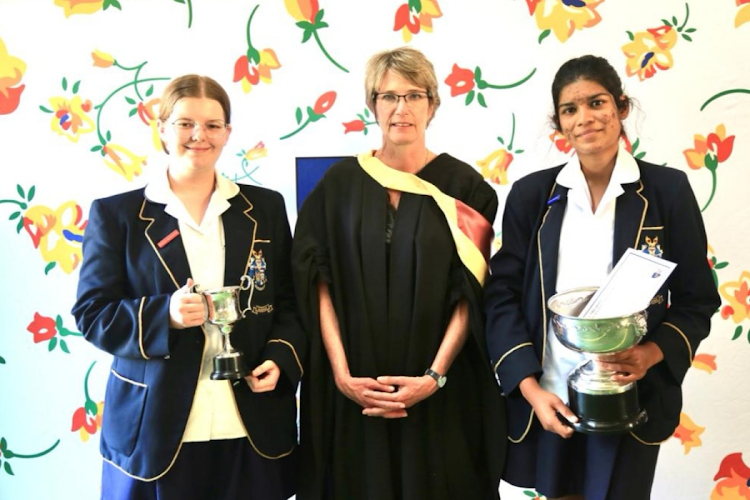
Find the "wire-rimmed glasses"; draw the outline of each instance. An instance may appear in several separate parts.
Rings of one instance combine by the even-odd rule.
[[[207,138],[212,139],[218,139],[224,137],[227,131],[228,124],[221,120],[211,120],[203,124],[201,124],[192,120],[180,119],[172,122],[173,127],[177,135],[183,138],[187,138],[193,136],[196,132],[198,127],[202,127]]]
[[[424,91],[415,91],[404,94],[396,94],[392,92],[374,93],[374,99],[383,105],[389,107],[396,107],[400,99],[403,99],[406,105],[410,107],[418,106],[420,104],[426,101],[431,97],[429,93]]]

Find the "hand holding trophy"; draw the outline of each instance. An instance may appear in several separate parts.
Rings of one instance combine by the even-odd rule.
[[[206,290],[199,290],[197,285],[193,285],[193,291],[201,296],[204,302],[205,310],[205,322],[218,326],[223,336],[223,350],[213,358],[214,368],[210,376],[212,380],[238,380],[248,375],[250,371],[245,360],[243,352],[234,348],[231,343],[230,336],[234,324],[245,317],[245,313],[249,310],[254,288],[252,279],[243,275],[240,286],[228,286]],[[240,291],[250,289],[247,308],[243,309],[240,303]]]
[[[636,382],[621,385],[611,380],[615,372],[604,369],[595,361],[603,355],[618,352],[634,346],[643,338],[647,330],[646,311],[640,311],[621,316],[593,319],[580,317],[581,312],[597,290],[596,288],[578,288],[559,293],[549,299],[548,306],[552,314],[551,322],[554,333],[565,347],[586,354],[586,361],[573,370],[568,379],[569,408],[578,416],[578,422],[569,424],[577,431],[587,433],[616,433],[629,431],[647,420],[646,412],[640,408]]]

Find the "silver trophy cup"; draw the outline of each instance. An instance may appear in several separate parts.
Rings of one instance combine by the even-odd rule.
[[[206,310],[206,321],[219,327],[223,337],[223,350],[215,356],[213,361],[214,367],[210,377],[214,380],[238,380],[251,373],[245,361],[244,354],[232,346],[230,338],[234,323],[244,318],[244,311],[240,304],[240,286],[228,286],[204,291],[196,290],[194,291],[202,296]]]
[[[552,329],[559,340],[565,347],[584,354],[587,359],[570,373],[568,380],[569,407],[578,417],[578,423],[569,423],[575,430],[585,433],[616,433],[629,431],[647,420],[646,412],[640,408],[636,383],[621,385],[611,380],[615,372],[603,369],[596,361],[604,355],[625,350],[637,344],[647,332],[646,311],[640,311],[621,317],[591,319],[578,317],[597,289],[589,287],[573,289],[556,294],[548,300],[548,307],[551,312]]]

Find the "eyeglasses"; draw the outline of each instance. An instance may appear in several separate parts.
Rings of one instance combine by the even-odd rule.
[[[203,127],[206,137],[210,139],[215,139],[222,138],[226,133],[228,124],[220,120],[212,120],[201,125],[200,123],[190,120],[181,119],[173,122],[172,125],[177,135],[183,138],[190,137],[195,134],[197,127]]]
[[[389,92],[383,93],[374,93],[374,97],[376,101],[381,103],[386,106],[391,107],[397,106],[399,99],[403,98],[406,105],[410,107],[418,106],[420,103],[425,102],[432,96],[427,92],[410,92],[406,94],[397,94]]]

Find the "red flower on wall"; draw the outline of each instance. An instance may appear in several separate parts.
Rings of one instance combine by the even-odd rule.
[[[450,75],[445,79],[445,83],[451,87],[451,96],[455,97],[459,95],[466,94],[465,104],[468,105],[476,98],[478,103],[483,107],[487,107],[485,99],[481,91],[488,88],[493,89],[508,89],[519,86],[524,83],[532,77],[536,71],[536,67],[527,76],[516,82],[510,84],[496,85],[486,82],[482,77],[482,72],[479,65],[472,71],[454,64]],[[475,85],[479,92],[474,90]]]
[[[743,462],[742,453],[730,453],[722,459],[719,469],[713,479],[718,482],[711,494],[711,499],[750,499],[750,467]]]
[[[401,30],[403,39],[407,43],[411,40],[412,36],[417,34],[421,31],[432,32],[432,19],[443,16],[436,0],[409,0],[407,4],[402,4],[396,11],[394,23],[394,31]]]
[[[96,434],[97,430],[101,428],[103,411],[103,401],[97,404],[80,407],[73,413],[71,431],[73,432],[78,431],[82,441],[85,442],[92,436]]]
[[[330,110],[334,103],[336,98],[336,93],[332,91],[329,91],[320,96],[313,107],[313,112],[318,115],[322,115],[329,110]]]
[[[324,9],[320,9],[318,0],[284,0],[285,7],[290,15],[297,21],[296,25],[303,30],[302,43],[306,43],[311,37],[314,38],[320,49],[328,60],[338,68],[347,73],[350,72],[332,58],[323,45],[318,33],[319,30],[329,27],[328,23],[323,21],[324,13]]]
[[[244,93],[249,93],[253,86],[257,86],[260,82],[271,83],[271,71],[280,68],[281,66],[275,52],[269,48],[259,51],[252,45],[250,32],[251,22],[259,6],[257,4],[250,15],[247,23],[246,34],[248,48],[245,54],[240,57],[235,61],[233,82],[241,82]]]
[[[707,202],[701,210],[705,210],[711,202],[715,194],[717,183],[717,171],[719,164],[725,162],[730,156],[733,150],[735,135],[727,136],[725,124],[719,124],[714,132],[709,133],[706,137],[700,134],[695,134],[694,139],[694,148],[684,150],[684,154],[688,164],[691,169],[697,170],[704,168],[710,171],[712,178],[712,190]]]
[[[446,78],[445,83],[451,87],[451,96],[453,97],[467,93],[473,89],[475,85],[475,80],[474,82],[475,75],[473,71],[460,67],[456,64],[454,64],[450,75]]]
[[[355,132],[363,132],[364,135],[367,135],[369,125],[375,125],[377,122],[373,120],[370,120],[371,116],[369,109],[365,108],[362,113],[356,114],[357,118],[358,119],[343,123],[344,127],[344,133]]]
[[[63,325],[62,317],[59,314],[55,319],[41,315],[35,311],[33,321],[27,326],[27,330],[33,334],[33,339],[34,343],[48,342],[48,350],[52,351],[58,344],[63,352],[70,353],[66,341],[61,337],[70,336],[75,336],[82,337],[81,333],[68,330]]]
[[[104,402],[95,403],[90,397],[88,389],[88,382],[90,374],[96,362],[95,360],[88,369],[84,379],[84,386],[85,402],[83,406],[76,409],[72,417],[71,432],[79,432],[81,440],[85,442],[101,428]]]
[[[572,150],[572,144],[568,141],[566,137],[556,130],[551,133],[549,137],[558,151],[567,154]]]
[[[303,112],[301,107],[297,107],[295,114],[296,121],[299,126],[292,132],[281,137],[280,140],[286,139],[298,133],[308,125],[321,119],[326,117],[323,114],[330,110],[335,102],[337,96],[335,91],[329,91],[320,96],[312,107],[308,106],[306,109],[307,113],[307,118],[303,123]]]
[[[344,133],[355,132],[361,132],[366,130],[365,122],[361,119],[357,119],[352,121],[343,123],[345,129]]]
[[[34,343],[39,343],[47,341],[53,338],[57,333],[55,322],[53,318],[42,316],[37,312],[34,312],[34,319],[27,327],[28,331],[33,334],[33,339]]]

